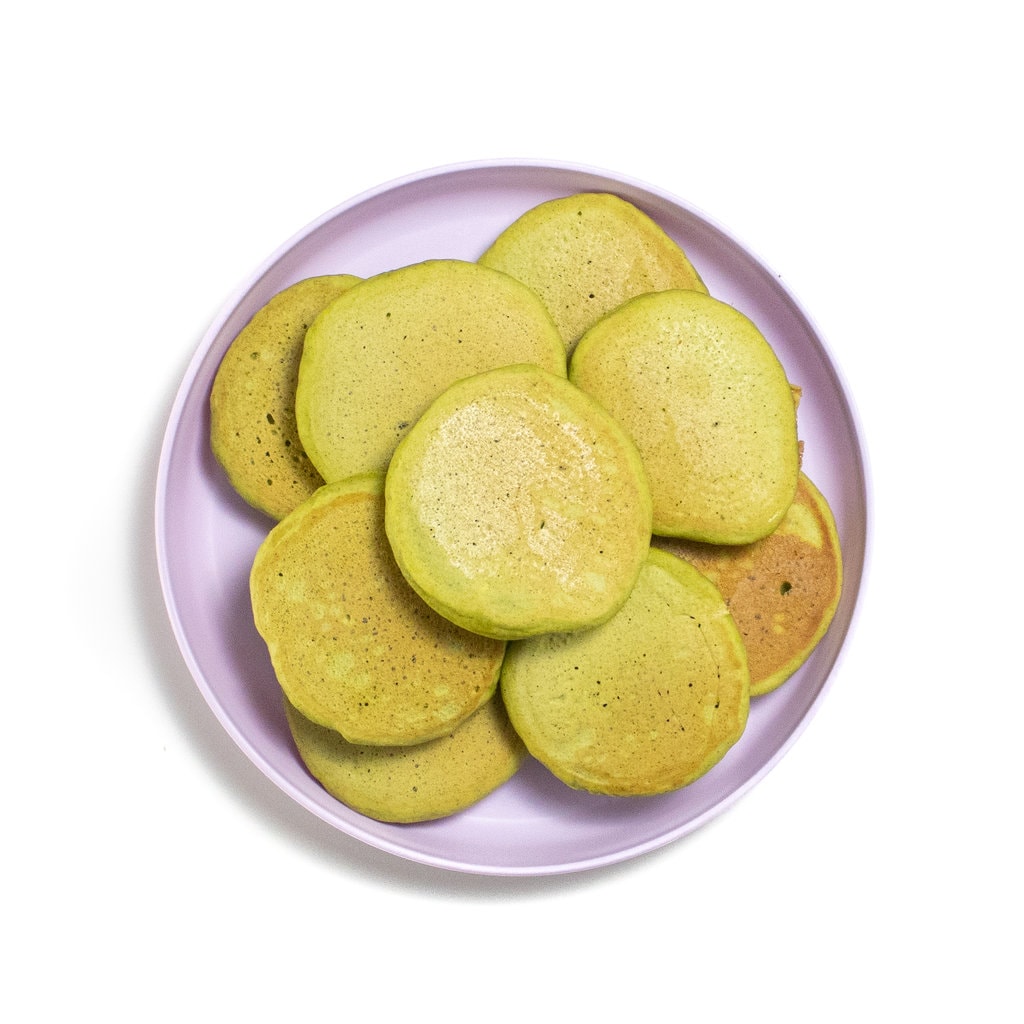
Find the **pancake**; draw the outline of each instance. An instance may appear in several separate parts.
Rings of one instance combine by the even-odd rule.
[[[296,392],[297,426],[306,451],[323,478],[330,481],[365,472],[383,472],[398,441],[437,395],[458,379],[507,363],[530,362],[565,376],[565,355],[558,332],[536,294],[507,276],[466,261],[433,260],[370,277],[322,312],[307,332]]]
[[[842,591],[842,559],[835,521],[826,500],[809,478],[802,472],[793,504],[779,526],[770,536],[749,545],[727,547],[656,537],[651,543],[690,562],[713,581],[722,592],[746,644],[751,676],[751,696],[769,693],[788,679],[807,659],[832,622]]]
[[[229,346],[216,373],[210,396],[210,445],[233,487],[246,502],[278,521],[313,493],[324,481],[303,450],[295,420],[295,394],[299,363],[307,327],[328,304],[361,279],[351,275],[329,275],[304,279],[278,293],[258,310]]]
[[[632,436],[643,457],[654,503],[653,532],[716,543],[749,543],[770,533],[781,521],[794,496],[800,466],[794,395],[783,367],[766,339],[748,317],[715,298],[690,290],[672,290],[634,298],[601,320],[581,340],[570,361],[569,379],[601,402]]]
[[[386,476],[385,528],[401,571],[426,602],[457,624],[481,634],[506,639],[594,625],[610,617],[626,599],[650,546],[650,496],[637,450],[618,424],[591,398],[559,376],[528,364],[495,369],[454,384],[430,406],[396,450]]]
[[[432,611],[407,585],[392,558],[383,529],[382,477],[362,476],[324,486],[273,529],[258,550],[251,570],[250,587],[255,625],[266,643],[276,675],[285,695],[303,715],[358,744],[416,744],[445,734],[474,713],[494,693],[505,644],[463,631]]]
[[[674,790],[695,780],[720,761],[744,732],[749,708],[749,676],[742,639],[719,591],[693,567],[660,550],[652,549],[628,601],[608,623],[577,634],[552,634],[509,643],[500,683],[509,717],[530,753],[568,786],[614,796],[652,795]]]
[[[452,732],[429,742],[412,746],[390,747],[351,744],[336,732],[313,723],[286,702],[285,711],[296,748],[311,775],[333,796],[358,812],[380,821],[402,823],[426,821],[448,816],[469,807],[514,776],[526,754],[521,741],[510,725],[500,698],[497,694]]]
[[[582,334],[604,315],[636,295],[675,287],[708,291],[682,248],[638,207],[610,193],[583,193],[538,204],[506,228],[479,259],[480,264],[500,270],[526,283],[541,297],[559,328],[569,354]]]

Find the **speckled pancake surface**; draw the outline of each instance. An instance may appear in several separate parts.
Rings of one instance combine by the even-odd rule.
[[[467,629],[507,639],[546,631],[582,628],[607,619],[623,603],[639,572],[650,543],[650,496],[637,450],[618,424],[592,399],[563,378],[528,364],[489,371],[453,385],[429,407],[395,452],[386,476],[386,530],[402,572],[430,605]]]
[[[832,622],[842,591],[842,559],[835,522],[827,501],[806,474],[801,474],[795,499],[779,527],[770,536],[749,545],[733,546],[710,545],[670,538],[655,537],[651,543],[690,562],[712,580],[722,592],[747,646],[752,697],[772,691],[786,681],[806,660]]]
[[[383,529],[382,477],[369,475],[325,485],[274,528],[257,551],[249,579],[255,625],[266,643],[276,675],[285,695],[306,717],[345,736],[352,743],[401,745],[421,742],[448,733],[490,698],[496,686],[505,644],[464,631],[431,610],[406,583],[393,560]]]
[[[300,440],[295,419],[295,394],[300,360],[307,327],[329,303],[361,280],[357,276],[341,274],[306,278],[279,292],[258,310],[229,346],[216,373],[210,395],[210,445],[236,491],[250,504],[278,520],[307,498],[324,482],[320,474],[307,457]]]
[[[598,399],[632,436],[642,454],[654,501],[654,533],[719,543],[748,543],[768,534],[780,523],[795,494],[799,465],[795,396],[782,365],[761,331],[742,312],[710,296],[690,290],[671,290],[632,299],[601,320],[581,340],[570,361],[569,380]]]
[[[567,785],[597,793],[619,796],[653,795],[674,790],[695,780],[720,761],[745,730],[749,707],[749,675],[743,641],[721,595],[706,577],[674,556],[652,548],[628,601],[612,619],[597,628],[574,634],[551,634],[509,643],[500,684],[510,719],[531,754]]]
[[[391,747],[351,744],[336,732],[313,723],[285,701],[285,712],[297,750],[310,773],[332,795],[358,812],[381,821],[403,823],[427,821],[452,815],[474,804],[511,778],[521,766],[526,750],[510,724],[498,693],[451,733],[420,745]]]
[[[565,376],[565,355],[558,331],[538,297],[526,286],[501,273],[461,260],[430,260],[371,277],[326,309],[309,328],[300,365],[296,401],[298,431],[310,459],[327,481],[360,473],[384,471],[396,445],[433,399],[455,380],[504,364],[522,362],[533,363]]]
[[[612,194],[595,192],[551,200],[532,208],[505,229],[481,257],[479,263],[507,273],[532,287],[543,299],[571,352],[580,336],[599,318],[636,295],[675,287],[708,291],[682,248],[662,228],[636,206]]]

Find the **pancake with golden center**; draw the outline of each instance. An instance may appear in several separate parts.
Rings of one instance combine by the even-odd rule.
[[[571,352],[581,335],[600,318],[636,294],[676,288],[708,291],[683,249],[654,220],[630,202],[610,193],[582,193],[548,201],[530,209],[504,230],[480,258],[480,264],[505,272],[529,285],[544,301]]]
[[[312,462],[327,481],[363,472],[383,472],[397,443],[435,397],[454,381],[507,363],[530,362],[565,376],[565,356],[558,332],[537,296],[524,285],[499,272],[458,260],[432,260],[374,276],[350,291],[320,314],[307,333],[299,374],[296,403],[299,434]]]
[[[572,356],[569,373],[572,382],[598,399],[632,436],[642,454],[654,502],[654,533],[717,543],[748,543],[768,534],[778,525],[795,494],[799,464],[795,398],[783,367],[768,341],[750,319],[729,305],[693,290],[675,290],[641,296],[626,303],[588,330]]]
[[[779,527],[770,536],[749,545],[720,546],[669,538],[654,537],[651,543],[688,561],[710,578],[720,589],[743,636],[747,650],[751,676],[751,696],[758,696],[776,689],[801,667],[825,634],[832,621],[841,596],[843,571],[841,550],[833,514],[824,496],[805,474],[801,473],[796,496]]]
[[[386,530],[400,568],[425,601],[446,617],[477,633],[508,639],[549,631],[583,628],[605,620],[621,606],[636,579],[650,544],[650,497],[638,451],[619,425],[590,397],[561,377],[529,364],[496,369],[456,383],[432,404],[397,448],[386,475]]]
[[[361,280],[358,276],[341,274],[312,277],[287,287],[258,310],[229,346],[216,373],[210,396],[212,450],[238,494],[250,504],[278,521],[309,496],[325,481],[307,457],[299,437],[295,416],[295,396],[300,359],[307,327],[329,303]]]
[[[255,624],[267,645],[277,678],[288,699],[309,719],[337,731],[354,743],[402,745],[422,742],[448,733],[490,698],[496,686],[505,644],[464,631],[431,610],[408,586],[394,562],[383,529],[382,476],[368,475],[325,485],[273,529],[258,550],[251,570],[250,587]]]
[[[432,820],[452,815],[474,804],[514,776],[526,755],[522,742],[510,724],[498,693],[455,730],[424,744],[393,747],[351,744],[336,732],[313,723],[285,701],[285,712],[296,747],[309,772],[330,794],[358,812],[383,822],[408,823]]]
[[[652,549],[628,601],[610,621],[592,630],[574,634],[551,634],[509,644],[500,684],[510,719],[531,754],[567,785],[596,793],[618,796],[652,795],[677,789],[695,780],[720,761],[745,731],[749,705],[749,675],[743,642],[723,599],[713,584],[693,567],[660,550]]]

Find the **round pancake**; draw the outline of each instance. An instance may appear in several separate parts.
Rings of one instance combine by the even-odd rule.
[[[411,746],[391,747],[351,744],[336,732],[311,722],[286,701],[285,713],[297,750],[310,773],[332,795],[363,815],[385,822],[408,823],[438,819],[465,809],[499,787],[516,773],[526,753],[521,741],[512,728],[498,694],[450,733],[428,742]]]
[[[505,229],[478,261],[483,265],[505,272],[529,285],[543,300],[559,328],[569,353],[580,337],[593,323],[628,299],[643,293],[673,288],[707,290],[682,248],[638,207],[610,193],[583,193],[546,202],[532,208]]]
[[[690,562],[715,583],[722,593],[746,643],[751,676],[751,696],[758,696],[776,689],[801,666],[824,635],[834,616],[842,590],[842,557],[834,518],[825,498],[805,474],[801,473],[795,499],[778,528],[770,536],[749,545],[727,547],[660,537],[652,538],[652,544]]]
[[[429,605],[469,630],[506,639],[593,625],[610,617],[627,597],[650,545],[650,497],[639,456],[630,439],[595,401],[561,377],[529,364],[496,369],[456,383],[432,404],[396,449],[385,479],[386,532],[402,572]]]
[[[749,676],[743,642],[722,597],[708,579],[674,556],[652,548],[629,600],[609,622],[578,634],[551,634],[509,644],[500,683],[509,717],[530,753],[567,785],[597,793],[619,796],[651,795],[673,790],[692,782],[716,764],[744,732],[749,708]]]
[[[277,678],[288,699],[309,719],[337,731],[353,743],[401,745],[422,742],[447,733],[480,707],[494,692],[505,645],[460,629],[428,608],[405,582],[391,555],[383,528],[382,477],[365,476],[324,486],[273,529],[258,550],[251,570],[250,587],[255,624],[267,645]]]
[[[529,362],[566,376],[565,354],[558,332],[537,296],[522,284],[498,272],[461,260],[432,260],[378,275],[350,290],[318,317],[307,332],[296,393],[298,431],[311,460],[327,481],[365,472],[384,472],[396,444],[434,398],[456,380],[506,363]]]
[[[642,454],[654,502],[654,533],[718,543],[748,543],[766,535],[778,525],[794,497],[799,469],[795,398],[783,368],[767,340],[748,318],[722,301],[692,290],[671,290],[632,299],[600,321],[581,340],[570,362],[569,379],[601,402],[632,436]]]
[[[361,280],[353,275],[326,275],[302,280],[278,293],[251,318],[226,351],[214,379],[210,399],[210,433],[212,449],[236,491],[247,502],[278,521],[309,496],[324,482],[308,458],[299,439],[295,418],[295,394],[300,358],[307,327],[329,303]]]

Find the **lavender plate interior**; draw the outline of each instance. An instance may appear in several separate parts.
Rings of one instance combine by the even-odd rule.
[[[811,320],[776,275],[719,226],[664,190],[605,171],[566,164],[506,161],[449,166],[390,182],[346,202],[302,230],[265,261],[224,308],[203,339],[177,392],[161,451],[156,500],[157,561],[172,628],[194,680],[225,730],[258,768],[299,804],[343,832],[387,853],[444,869],[494,875],[539,875],[584,870],[633,858],[691,833],[737,801],[779,761],[820,705],[853,621],[866,557],[868,492],[865,460],[854,409],[841,375]],[[368,819],[333,799],[310,777],[293,747],[267,651],[253,625],[248,598],[248,573],[254,553],[272,524],[233,493],[208,445],[208,396],[219,361],[236,334],[272,295],[303,277],[334,272],[365,276],[430,258],[476,259],[500,231],[524,211],[542,201],[580,191],[612,191],[643,209],[684,247],[713,295],[739,308],[758,324],[803,394],[799,414],[805,470],[828,498],[836,517],[846,565],[844,593],[831,629],[801,670],[776,692],[753,700],[746,733],[724,759],[700,780],[674,793],[648,798],[611,798],[577,792],[563,785],[531,759],[512,780],[470,809],[442,821],[410,825],[387,824]]]

